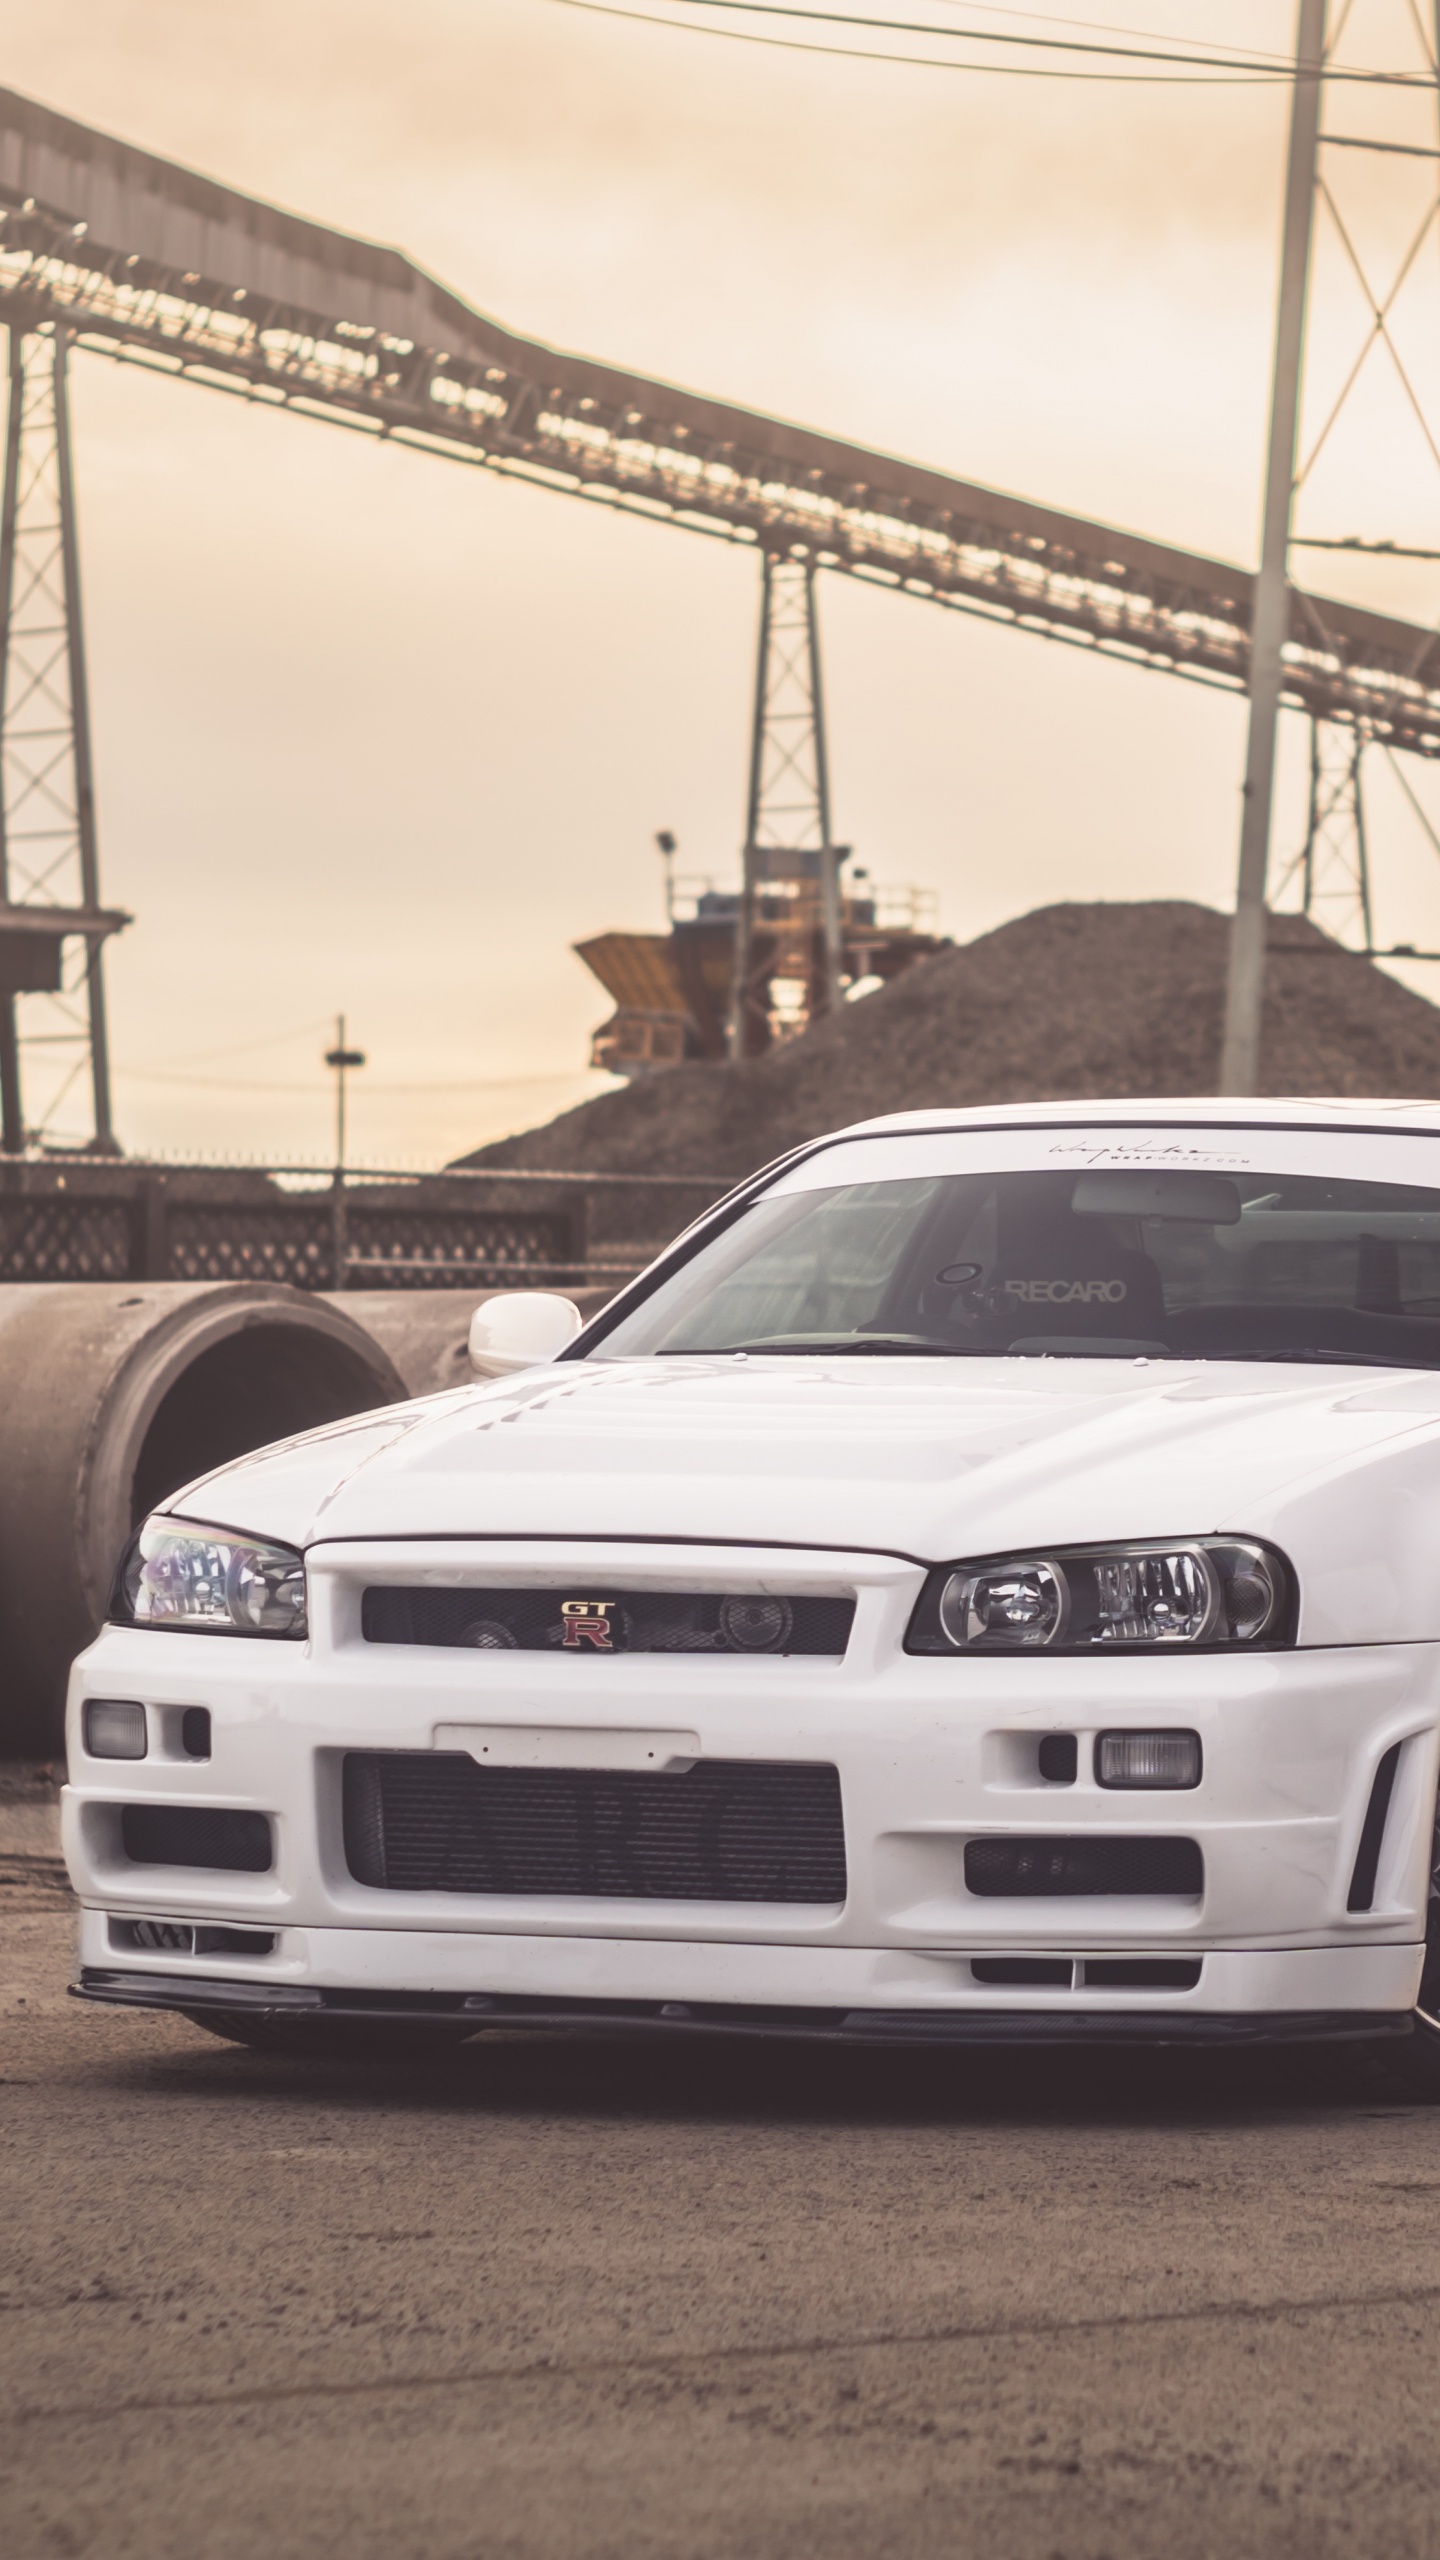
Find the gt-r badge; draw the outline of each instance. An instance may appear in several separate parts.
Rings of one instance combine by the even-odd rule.
[[[572,1599],[561,1602],[562,1646],[568,1649],[580,1649],[585,1642],[597,1650],[614,1651],[614,1632],[610,1619],[614,1602]]]

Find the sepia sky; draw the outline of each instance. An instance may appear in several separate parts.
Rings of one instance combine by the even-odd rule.
[[[338,1009],[370,1059],[351,1104],[357,1158],[428,1163],[604,1088],[584,1067],[589,1030],[609,1007],[568,946],[598,929],[662,924],[657,827],[679,834],[682,870],[733,880],[740,836],[758,568],[743,552],[80,356],[74,401],[105,896],[137,917],[110,959],[119,1132],[130,1149],[318,1156],[329,1146],[331,1098],[319,1055]],[[72,0],[62,10],[0,0],[0,83],[285,207],[400,247],[478,307],[519,331],[1173,541],[1254,562],[1288,93],[1282,85],[1059,81],[826,60],[530,0]],[[932,887],[957,938],[1055,898],[1231,897],[1244,714],[1236,700],[830,578],[821,589],[837,831],[879,879]],[[1302,529],[1440,547],[1440,467],[1381,349],[1301,490]],[[1379,936],[1440,948],[1440,863],[1378,757],[1371,806]],[[1332,152],[1335,197],[1363,262],[1386,284],[1434,186],[1429,162]],[[1283,50],[1294,34],[1291,0],[1110,0],[1124,30]],[[1307,446],[1364,337],[1368,315],[1333,228],[1322,223],[1313,314]],[[1440,421],[1440,240],[1431,234],[1396,310],[1397,333],[1427,420]],[[1439,567],[1310,558],[1310,582],[1429,620],[1440,611]],[[1434,103],[1359,88],[1331,93],[1326,129],[1435,143]],[[1409,0],[1356,0],[1343,39],[1348,62],[1417,66]],[[1084,15],[872,0],[868,13],[995,29],[1086,32]],[[1279,848],[1297,836],[1304,733],[1287,721]],[[1439,821],[1440,777],[1411,775]]]

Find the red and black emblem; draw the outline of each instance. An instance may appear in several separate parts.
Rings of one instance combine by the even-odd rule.
[[[597,1651],[612,1652],[615,1648],[612,1615],[615,1603],[603,1600],[568,1599],[561,1602],[562,1646],[567,1649],[581,1649],[587,1645]]]

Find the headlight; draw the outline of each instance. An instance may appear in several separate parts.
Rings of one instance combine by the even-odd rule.
[[[1293,1576],[1278,1552],[1249,1539],[1202,1539],[1180,1542],[1157,1542],[980,1561],[940,1568],[929,1576],[906,1638],[906,1651],[927,1654],[1192,1648],[1285,1643],[1293,1640]]]
[[[110,1615],[122,1623],[176,1630],[303,1638],[307,1632],[304,1557],[291,1548],[156,1516],[146,1521],[126,1552],[118,1575]]]

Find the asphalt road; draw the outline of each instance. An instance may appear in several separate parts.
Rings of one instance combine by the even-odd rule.
[[[988,2560],[1440,2558],[1440,2120],[1369,2061],[1330,2053],[1242,2060],[1002,2057],[526,2038],[476,2043],[422,2076],[252,2058],[180,2022],[84,2008],[66,1998],[70,1926],[46,1801],[11,1788],[0,1832],[0,2537],[8,2560],[279,2560],[343,2552],[346,2560],[797,2560],[929,2554]]]

